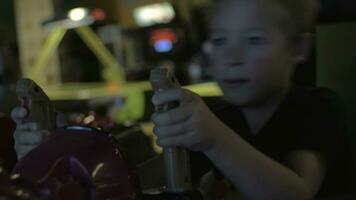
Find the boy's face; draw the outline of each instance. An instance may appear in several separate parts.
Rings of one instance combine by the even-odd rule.
[[[278,18],[282,17],[283,11],[276,6],[264,4],[257,0],[227,0],[218,9],[213,23],[210,41],[213,45],[213,49],[211,53],[211,61],[213,69],[213,77],[218,82],[224,93],[225,98],[232,103],[242,106],[255,106],[286,91],[289,87],[290,77],[293,73],[294,69],[293,56],[293,50],[286,34],[281,29]]]

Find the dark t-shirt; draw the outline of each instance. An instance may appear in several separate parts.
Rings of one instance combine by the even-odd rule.
[[[319,152],[326,158],[328,170],[322,185],[318,196],[333,196],[339,194],[349,193],[351,186],[351,181],[352,159],[348,143],[346,138],[347,134],[346,120],[344,117],[337,95],[328,89],[310,89],[294,88],[289,92],[288,96],[266,124],[256,136],[252,134],[243,115],[240,111],[238,107],[223,101],[219,101],[214,103],[209,106],[219,119],[232,129],[249,143],[264,154],[278,162],[282,163],[288,153],[298,150],[311,150]],[[201,175],[202,171],[207,170],[207,165],[202,168],[203,159],[197,153],[192,156],[192,166],[193,174]]]

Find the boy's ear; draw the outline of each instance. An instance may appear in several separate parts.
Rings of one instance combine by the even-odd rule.
[[[305,62],[309,57],[312,50],[312,48],[314,40],[314,34],[310,33],[304,33],[295,41],[294,45],[295,53],[293,57],[293,61],[295,64],[299,64]]]

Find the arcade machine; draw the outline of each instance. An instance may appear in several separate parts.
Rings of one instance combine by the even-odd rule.
[[[107,198],[118,199],[201,199],[200,194],[191,185],[189,176],[189,162],[185,151],[181,149],[173,149],[168,151],[167,177],[166,189],[159,189],[154,193],[142,194],[137,183],[138,179],[134,171],[126,161],[113,137],[104,131],[81,126],[71,126],[59,129],[54,129],[46,141],[22,160],[18,164],[14,170],[15,174],[31,175],[36,185],[47,197],[68,194],[69,186],[75,186],[77,195],[89,199],[103,199]],[[147,10],[153,9],[154,13],[161,13],[141,24],[148,42],[146,44],[147,59],[157,63],[161,60],[169,60],[175,64],[183,62],[185,57],[188,37],[176,16],[173,6],[167,3],[139,8],[135,10],[135,16],[146,15],[142,19],[147,19]],[[112,57],[89,28],[74,21],[74,15],[70,22],[66,18],[61,25],[72,26],[97,55],[105,66],[106,72],[112,71],[106,78],[110,81],[120,84],[125,83],[124,76],[116,62],[112,62]],[[151,75],[154,89],[158,90],[173,87],[178,87],[177,81],[172,82],[174,77],[171,71],[157,71]],[[32,107],[36,101],[30,101],[40,92],[44,98],[45,96],[39,87],[33,82],[27,80],[24,87],[26,95],[22,95],[23,104],[34,114],[39,110],[44,110],[40,107],[34,110]],[[55,30],[48,41],[48,48],[44,50],[44,54],[53,51],[53,47],[57,47],[67,30],[62,27]],[[33,78],[38,71],[43,68],[48,58],[38,60]],[[91,16],[82,15],[83,23],[87,18],[90,25]],[[48,105],[42,101],[41,105]],[[171,109],[170,105],[164,109]],[[40,118],[45,115],[39,113]],[[36,162],[42,160],[41,165]],[[32,98],[23,98],[27,96]],[[28,117],[32,117],[31,113]]]
[[[68,199],[72,198],[79,199],[119,199],[123,200],[148,199],[190,199],[197,200],[202,198],[199,192],[193,188],[191,182],[188,150],[174,148],[164,150],[167,183],[165,188],[160,188],[150,193],[142,193],[140,189],[139,180],[135,171],[123,155],[117,142],[112,135],[102,130],[84,126],[74,125],[61,128],[56,127],[54,107],[51,101],[38,85],[30,79],[23,79],[18,82],[16,90],[23,107],[27,109],[29,113],[24,120],[37,130],[51,130],[50,134],[45,137],[45,141],[27,155],[19,160],[14,169],[10,180],[4,178],[12,184],[15,191],[25,191],[17,188],[26,187],[36,192],[41,199]],[[180,87],[172,73],[166,69],[157,69],[152,71],[151,82],[155,92],[173,87]],[[161,113],[178,105],[173,102],[168,104],[157,107],[156,111]],[[25,183],[24,187],[19,183]],[[15,180],[23,180],[19,182]]]
[[[197,48],[191,36],[191,32],[188,28],[187,22],[185,22],[180,18],[178,10],[169,2],[165,2],[161,3],[158,3],[146,5],[133,9],[133,15],[137,25],[140,27],[143,34],[145,60],[155,66],[167,66],[173,68],[178,80],[184,85],[188,84],[185,64]]]

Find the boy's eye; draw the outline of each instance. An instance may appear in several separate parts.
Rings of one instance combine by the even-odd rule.
[[[251,36],[253,37],[248,37],[247,39],[249,44],[254,45],[259,45],[265,43],[266,40],[262,37],[258,36]]]
[[[221,46],[225,44],[226,42],[226,38],[222,37],[215,37],[217,38],[213,38],[211,39],[211,43],[215,46]]]

